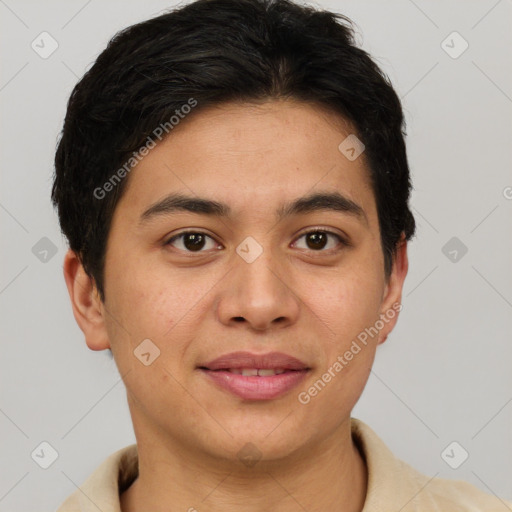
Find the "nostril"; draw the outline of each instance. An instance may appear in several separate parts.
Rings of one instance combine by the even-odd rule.
[[[244,321],[244,318],[242,317],[234,317],[234,320],[238,322],[240,322]]]

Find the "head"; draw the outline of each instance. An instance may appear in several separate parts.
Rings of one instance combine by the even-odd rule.
[[[407,241],[413,237],[416,224],[407,204],[411,188],[404,138],[404,121],[400,102],[388,79],[365,52],[356,46],[348,18],[281,0],[199,0],[119,32],[72,91],[55,159],[56,174],[51,196],[70,247],[63,267],[75,315],[91,350],[111,350],[126,384],[136,432],[157,425],[184,445],[199,446],[213,455],[234,453],[250,438],[277,458],[333,432],[348,416],[366,384],[377,345],[383,342],[396,323],[402,287],[407,271]],[[216,388],[199,372],[202,364],[231,351],[285,352],[307,363],[309,372],[302,388],[308,389],[349,349],[360,334],[380,320],[382,325],[317,397],[305,404],[297,399],[299,389],[275,400],[251,402],[243,416],[234,406],[239,398]],[[271,438],[264,437],[282,418],[283,407],[296,413],[301,430],[284,423]],[[143,340],[150,340],[151,365],[144,365],[136,353]],[[161,416],[161,409],[180,408],[180,419]],[[235,444],[226,432],[244,432]],[[253,256],[244,259],[244,247]]]

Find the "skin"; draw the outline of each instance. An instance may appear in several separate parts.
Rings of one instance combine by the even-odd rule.
[[[125,384],[139,452],[139,477],[121,497],[122,512],[204,510],[213,511],[277,512],[341,510],[351,512],[362,510],[367,489],[367,467],[350,433],[350,415],[366,384],[378,345],[387,339],[397,320],[398,314],[305,406],[298,401],[298,395],[319,379],[362,331],[399,303],[408,266],[406,241],[399,244],[390,278],[386,280],[375,199],[369,184],[364,154],[351,162],[337,148],[347,135],[354,132],[345,120],[319,107],[289,100],[273,100],[256,105],[230,103],[194,113],[184,120],[131,171],[126,191],[115,210],[107,246],[105,269],[105,304],[72,250],[66,253],[64,271],[75,317],[91,350],[111,349]],[[236,349],[262,353],[280,350],[305,362],[312,368],[305,381],[286,395],[273,400],[245,401],[215,386],[195,367]],[[276,223],[274,212],[286,202],[316,191],[338,191],[360,205],[366,214],[366,222],[340,211],[326,210],[296,215]],[[167,213],[140,225],[139,218],[148,207],[173,191],[228,203],[233,211],[232,219],[187,212]],[[165,246],[170,237],[190,227],[209,235],[200,253],[192,251],[183,238]],[[346,247],[333,234],[323,249],[301,235],[310,227],[324,228],[351,241]],[[161,356],[145,367],[132,351],[147,337],[159,348]],[[263,247],[263,253],[250,264],[240,257],[235,249],[249,235]],[[249,442],[261,452],[261,459],[252,468],[240,463],[237,452]]]

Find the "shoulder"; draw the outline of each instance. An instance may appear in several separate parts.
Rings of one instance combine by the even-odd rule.
[[[421,473],[401,459],[395,457],[380,437],[366,424],[356,418],[352,418],[352,436],[366,462],[368,473],[368,481],[366,501],[362,512],[375,512],[385,510],[399,510],[403,512],[512,512],[512,504],[492,494],[488,494],[468,482],[427,476]]]
[[[59,507],[55,512],[97,512],[97,510],[119,510],[119,494],[131,484],[138,474],[138,452],[136,443],[120,449],[109,455],[94,471]]]
[[[397,459],[398,464],[401,468],[402,478],[410,481],[417,494],[411,501],[409,508],[405,508],[403,512],[409,511],[448,512],[512,512],[512,503],[492,494],[488,494],[475,486],[465,481],[433,477],[429,477],[419,472],[403,461]]]
[[[77,493],[75,492],[67,497],[65,501],[60,505],[56,512],[81,512],[80,505]]]

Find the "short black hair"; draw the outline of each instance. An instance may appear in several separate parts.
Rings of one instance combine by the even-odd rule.
[[[400,101],[389,80],[367,53],[355,44],[352,22],[346,16],[285,0],[197,0],[118,32],[72,91],[56,152],[52,202],[57,208],[62,231],[104,300],[104,265],[107,241],[113,213],[126,185],[130,168],[136,164],[140,149],[155,137],[155,129],[161,127],[172,136],[172,129],[184,112],[193,117],[204,108],[232,101],[246,103],[277,99],[293,99],[324,107],[349,121],[365,147],[364,153],[377,206],[386,278],[390,275],[394,257],[403,232],[407,241],[415,234],[415,220],[408,206],[411,185],[405,145],[405,122]]]

